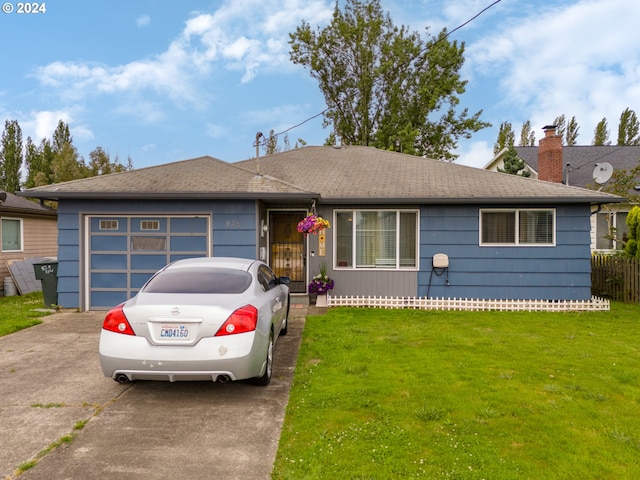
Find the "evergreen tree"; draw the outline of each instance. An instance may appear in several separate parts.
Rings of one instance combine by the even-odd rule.
[[[23,145],[21,128],[16,120],[6,120],[0,146],[0,189],[12,193],[20,190],[21,184],[21,174],[20,170],[23,163]]]
[[[524,160],[518,157],[517,152],[513,144],[511,144],[508,149],[505,155],[504,162],[504,168],[498,168],[499,172],[515,175],[519,175],[525,177],[529,177],[531,173],[527,170],[524,170],[526,165]]]
[[[521,131],[520,138],[519,146],[535,146],[535,132],[532,131],[531,124],[530,120],[528,120],[523,123]]]
[[[569,122],[566,129],[565,138],[567,146],[574,146],[577,144],[577,140],[579,128],[575,116],[573,116]]]
[[[515,135],[513,131],[512,126],[510,122],[503,122],[500,126],[498,136],[493,148],[493,152],[494,156],[504,149],[514,145],[515,139]]]
[[[459,96],[465,91],[466,81],[461,80],[459,72],[463,64],[464,45],[449,41],[445,30],[426,42],[418,32],[409,32],[405,26],[396,27],[389,16],[383,12],[379,0],[345,0],[342,11],[337,2],[329,25],[322,29],[313,30],[305,21],[290,36],[290,57],[293,62],[309,69],[311,76],[317,80],[328,107],[324,114],[325,126],[332,125],[335,133],[344,144],[365,145],[438,159],[454,160],[456,156],[453,152],[460,137],[468,138],[474,132],[490,125],[479,118],[482,112],[470,115],[467,109],[459,109]]]
[[[612,144],[609,138],[610,133],[608,127],[606,117],[599,122],[595,128],[594,132],[594,136],[592,144],[595,146],[603,146]]]
[[[564,114],[561,114],[561,115],[555,118],[553,123],[556,127],[556,134],[560,136],[562,139],[563,146],[565,142],[566,122],[566,118]]]
[[[618,129],[618,134],[617,145],[622,146],[627,146],[640,145],[640,123],[634,111],[627,108],[622,112]]]

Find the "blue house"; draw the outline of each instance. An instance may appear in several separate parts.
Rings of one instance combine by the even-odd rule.
[[[170,261],[192,256],[236,256],[265,259],[278,275],[290,275],[292,292],[305,293],[310,279],[325,265],[336,285],[332,295],[358,295],[506,299],[590,300],[590,218],[599,205],[624,201],[620,197],[590,190],[494,172],[361,146],[307,147],[231,164],[208,156],[163,165],[29,189],[21,195],[58,201],[58,277],[59,303],[62,307],[89,310],[106,309],[132,296],[153,273]],[[316,235],[302,235],[295,227],[311,211],[330,221],[332,227]]]

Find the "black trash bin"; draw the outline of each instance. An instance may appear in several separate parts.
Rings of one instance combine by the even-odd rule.
[[[36,279],[41,281],[45,306],[47,307],[58,304],[57,283],[57,277],[58,261],[50,261],[52,262],[33,263]]]

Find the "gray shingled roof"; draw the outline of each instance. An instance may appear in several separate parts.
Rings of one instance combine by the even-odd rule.
[[[584,189],[545,182],[361,146],[338,147],[304,147],[265,157],[230,164],[210,157],[204,157],[126,172],[35,188],[22,192],[26,195],[43,198],[181,198],[318,198],[324,203],[354,202],[365,203],[506,203],[513,202],[550,203],[606,203],[622,201],[620,197]]]
[[[541,203],[550,201],[559,202],[583,202],[604,203],[620,201],[619,197],[592,191],[459,165],[362,146],[344,146],[340,148],[328,147],[304,147],[265,157],[259,159],[260,171],[307,189],[320,191],[322,202],[336,203],[345,201],[372,202],[383,200],[387,203],[413,201],[423,203],[503,203],[512,201]],[[251,159],[235,164],[251,170],[256,170],[256,159]]]
[[[0,191],[0,213],[4,212],[25,215],[56,216],[57,212],[54,210],[45,206],[14,194],[8,192]]]
[[[186,198],[258,198],[298,196],[311,198],[315,194],[266,175],[258,176],[237,166],[209,156],[124,172],[82,179],[29,189],[21,194],[39,198],[59,199],[64,198]]]
[[[566,180],[567,168],[566,164],[569,163],[569,185],[581,187],[595,186],[592,174],[596,164],[606,162],[611,164],[615,170],[624,170],[628,171],[640,164],[640,146],[612,146],[563,146],[563,180]],[[538,147],[515,147],[519,157],[525,161],[533,171],[538,172]]]

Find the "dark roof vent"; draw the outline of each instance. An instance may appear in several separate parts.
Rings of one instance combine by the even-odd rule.
[[[7,197],[7,193],[3,191],[0,191],[0,204],[4,203],[5,202]]]

